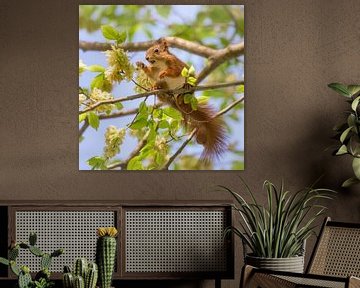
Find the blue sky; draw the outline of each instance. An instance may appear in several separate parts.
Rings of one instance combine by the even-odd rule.
[[[105,129],[111,124],[119,128],[124,127],[131,122],[133,116],[100,121],[100,126],[97,131],[90,127],[84,133],[84,139],[79,145],[79,170],[90,170],[90,168],[85,161],[94,156],[101,156],[103,153]],[[90,51],[84,52],[79,49],[79,58],[87,65],[99,64],[106,67],[107,66],[105,54],[97,51]],[[241,120],[230,124],[234,132],[231,136],[231,140],[237,140],[239,150],[244,150],[244,110],[239,111]],[[204,64],[205,59],[178,49],[170,49],[181,59],[186,59],[186,61],[192,63],[197,71],[201,70]],[[174,9],[176,15],[170,17],[173,21],[180,14],[182,18],[192,20],[196,14],[198,6],[185,6],[178,5]],[[112,93],[115,98],[135,94],[134,89],[134,83],[124,81],[119,85],[115,85]],[[124,143],[121,147],[121,151],[117,158],[125,158],[135,147],[137,143],[136,139],[127,136]],[[84,30],[79,30],[79,40],[106,42],[101,33],[97,31],[90,34]],[[215,169],[225,170],[230,169],[230,164],[234,157],[234,153],[226,153],[220,162],[214,164]],[[79,85],[82,87],[89,87],[91,81],[96,74],[86,70],[79,78]],[[129,53],[132,64],[138,61],[144,61],[145,52],[141,51],[134,53]],[[186,147],[182,154],[189,152],[200,155],[203,147],[199,145],[192,145]],[[138,101],[132,101],[124,102],[125,109],[137,108],[142,98]],[[155,39],[165,36],[172,36],[170,35],[163,35],[162,29],[154,29],[152,32]],[[133,42],[149,40],[141,33],[136,33]],[[239,76],[238,79],[242,79],[244,73],[243,66],[234,68]],[[153,104],[153,97],[150,97],[146,103]],[[183,19],[178,20],[183,22]]]

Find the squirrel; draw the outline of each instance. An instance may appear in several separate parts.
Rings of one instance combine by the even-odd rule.
[[[195,135],[196,142],[203,145],[204,149],[201,155],[201,160],[206,162],[216,157],[217,159],[227,148],[224,120],[220,117],[214,117],[216,113],[213,107],[205,104],[198,104],[197,110],[193,110],[190,103],[185,103],[183,94],[176,95],[162,94],[158,94],[157,96],[161,102],[167,104],[180,111],[183,117],[185,127],[192,129],[197,128]],[[153,89],[174,89],[186,87],[185,79],[181,74],[184,67],[188,68],[188,65],[182,61],[169,51],[168,44],[165,39],[161,38],[147,50],[145,59],[149,62],[148,66],[141,62],[136,63],[137,67],[143,70],[153,84]]]

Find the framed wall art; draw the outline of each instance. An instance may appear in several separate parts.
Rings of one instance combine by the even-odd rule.
[[[79,170],[244,170],[244,6],[240,5],[79,5]]]

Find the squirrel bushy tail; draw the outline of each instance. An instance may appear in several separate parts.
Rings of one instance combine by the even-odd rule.
[[[226,150],[227,146],[226,140],[227,140],[225,124],[222,117],[214,117],[216,114],[215,110],[210,105],[198,104],[197,110],[193,110],[189,104],[186,104],[182,101],[181,96],[178,96],[177,107],[176,107],[182,114],[184,119],[185,125],[191,129],[198,128],[195,137],[197,143],[203,145],[204,149],[201,155],[201,160],[206,162],[219,157]]]

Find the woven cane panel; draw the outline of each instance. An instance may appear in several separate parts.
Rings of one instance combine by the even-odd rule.
[[[115,211],[16,211],[16,242],[24,241],[28,243],[29,233],[33,231],[37,232],[37,246],[45,252],[50,253],[57,249],[62,248],[66,251],[64,254],[53,259],[50,269],[53,272],[62,272],[64,264],[72,267],[74,260],[79,257],[85,257],[89,260],[94,261],[96,248],[96,228],[106,226],[115,226]],[[40,267],[40,258],[33,255],[28,251],[21,250],[17,262],[28,265],[31,271],[39,271]]]
[[[341,288],[345,288],[345,280],[344,278],[344,282],[333,281],[329,280],[315,279],[296,277],[288,276],[282,276],[276,275],[275,278],[279,277],[280,278],[288,281],[294,284],[293,288],[294,287],[312,287]]]
[[[326,227],[323,233],[324,236],[320,244],[313,264],[310,271],[311,273],[336,276],[353,276],[360,277],[360,229],[339,227]]]
[[[226,271],[226,251],[223,239],[223,233],[226,224],[224,211],[173,211],[146,211],[142,210],[140,211],[126,211],[126,268],[126,272],[219,272]]]

